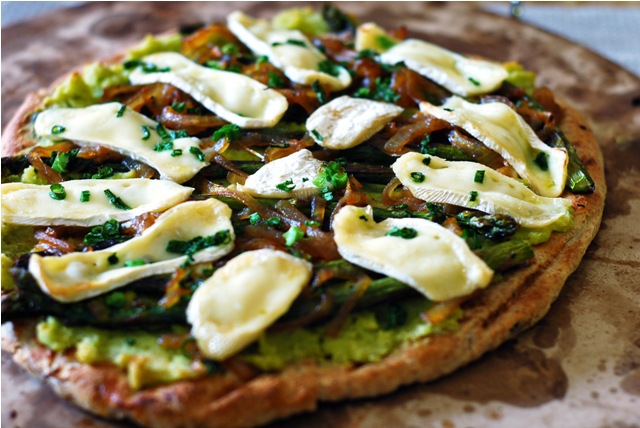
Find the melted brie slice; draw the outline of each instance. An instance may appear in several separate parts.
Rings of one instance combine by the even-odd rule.
[[[198,346],[203,355],[214,360],[223,360],[235,354],[247,345],[254,341],[275,321],[288,310],[291,304],[311,278],[313,265],[303,259],[297,258],[283,252],[269,249],[262,249],[244,253],[234,258],[216,272],[195,291],[187,310],[187,318],[192,327],[192,335],[196,338]]]
[[[328,58],[314,47],[312,43],[298,30],[277,30],[266,20],[252,18],[241,12],[235,11],[228,16],[227,21],[230,31],[256,55],[267,56],[270,62],[282,71],[292,82],[309,85],[316,81],[330,86],[333,91],[337,91],[347,88],[351,83],[351,77],[348,71],[342,67],[338,67],[338,75],[334,76],[319,70],[319,65]]]
[[[35,133],[40,137],[56,140],[63,139],[72,141],[81,146],[101,145],[149,165],[159,171],[161,178],[181,183],[188,180],[209,163],[206,155],[204,161],[199,160],[191,151],[193,147],[199,149],[200,140],[194,137],[174,139],[172,150],[155,151],[154,147],[163,140],[156,130],[158,123],[128,108],[119,116],[122,105],[118,103],[105,103],[82,108],[62,108],[45,110],[37,115],[34,125]],[[181,156],[172,156],[173,150],[182,150]]]
[[[385,52],[378,56],[378,60],[383,63],[393,65],[403,62],[409,68],[424,76],[454,93],[461,96],[471,96],[489,93],[498,88],[507,77],[508,73],[502,65],[485,60],[469,58],[427,42],[415,39],[408,39],[395,45]]]
[[[450,162],[434,156],[427,156],[412,152],[401,156],[392,166],[394,173],[404,186],[408,188],[415,197],[430,202],[450,204],[479,210],[485,212],[511,215],[522,226],[532,228],[540,228],[552,225],[560,229],[571,223],[571,201],[561,198],[548,198],[537,195],[519,181],[503,175],[481,164],[470,162]],[[477,171],[484,171],[484,176],[480,183],[475,180]]]
[[[425,102],[420,104],[420,110],[460,127],[479,140],[490,149],[500,154],[530,186],[537,194],[548,197],[556,197],[563,193],[567,176],[568,155],[563,148],[552,148],[543,143],[520,115],[504,103],[497,102],[484,104],[473,104],[455,96],[448,99],[444,105],[438,107]]]
[[[443,301],[470,294],[477,289],[486,287],[492,279],[493,271],[477,256],[470,250],[465,241],[454,233],[437,224],[424,219],[415,218],[387,219],[379,223],[375,223],[372,207],[345,206],[335,216],[333,222],[334,238],[340,253],[346,260],[357,265],[399,280],[412,287],[433,301]],[[418,234],[410,239],[387,235],[393,228],[405,228],[412,229]]]
[[[305,198],[319,194],[321,190],[312,183],[318,172],[324,163],[314,158],[311,152],[305,148],[287,156],[267,163],[255,173],[248,177],[243,185],[238,184],[238,190],[253,196],[271,198]]]
[[[95,226],[112,219],[122,222],[148,212],[161,212],[186,200],[192,192],[192,188],[179,185],[170,181],[162,180],[136,179],[104,180],[87,179],[62,182],[66,195],[64,200],[56,200],[50,197],[50,185],[14,183],[2,184],[2,221],[10,224],[53,226],[57,225],[78,226]],[[109,190],[131,208],[123,210],[115,207],[105,195],[105,190]],[[89,201],[81,202],[82,192],[89,192]]]
[[[138,67],[128,76],[132,84],[147,84],[160,82],[172,85],[189,94],[206,108],[220,117],[243,128],[262,128],[275,126],[288,108],[288,103],[285,97],[276,91],[249,77],[242,74],[208,68],[200,65],[177,53],[166,52],[149,55],[141,59],[145,62],[156,65],[160,69],[168,68],[168,71],[147,73]]]
[[[193,255],[193,263],[217,260],[230,252],[233,247],[234,234],[230,219],[232,210],[225,204],[214,199],[210,199],[203,201],[185,202],[170,209],[161,215],[152,226],[147,229],[139,236],[100,251],[71,253],[58,257],[41,257],[36,253],[30,258],[29,270],[42,290],[56,300],[62,302],[75,302],[102,294],[145,277],[173,272],[187,260],[187,256],[167,251],[167,247],[170,241],[189,241],[195,238],[214,236],[219,232],[227,231],[230,239],[219,245],[204,248]]]
[[[310,132],[316,143],[323,147],[334,150],[342,150],[354,147],[369,139],[378,132],[390,121],[402,113],[403,109],[393,104],[345,96],[341,96],[318,108],[306,121],[306,127]]]

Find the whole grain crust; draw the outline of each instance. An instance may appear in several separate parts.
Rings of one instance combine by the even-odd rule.
[[[535,258],[531,264],[504,276],[504,280],[493,285],[466,303],[460,330],[456,333],[429,337],[404,346],[379,362],[361,365],[318,365],[311,363],[293,366],[277,373],[259,375],[248,379],[230,371],[224,374],[135,391],[129,387],[125,374],[113,366],[80,364],[69,355],[51,351],[35,341],[35,322],[29,321],[3,324],[2,348],[13,354],[14,361],[48,383],[57,394],[83,408],[106,418],[130,419],[142,425],[154,427],[245,427],[258,425],[301,412],[313,411],[321,401],[337,401],[385,394],[412,383],[430,381],[445,375],[474,360],[535,323],[546,314],[568,277],[577,267],[600,226],[605,198],[604,162],[597,142],[580,114],[564,104],[560,127],[571,142],[596,183],[595,193],[588,195],[565,194],[573,203],[574,227],[566,233],[554,233],[549,241],[536,247]],[[2,142],[4,155],[17,153],[33,143],[22,130],[34,108],[40,103],[47,92],[40,92],[29,97],[5,130]]]

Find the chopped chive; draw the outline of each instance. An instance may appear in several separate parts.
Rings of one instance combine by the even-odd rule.
[[[249,220],[250,224],[254,225],[258,223],[260,219],[261,218],[259,213],[255,212],[249,216]]]
[[[282,225],[282,219],[279,217],[275,217],[275,216],[267,219],[265,222],[268,226],[279,227]]]
[[[173,141],[169,140],[165,140],[160,142],[154,146],[153,150],[158,152],[172,150],[174,145]]]
[[[470,202],[477,202],[478,194],[478,192],[476,191],[471,191],[470,194]]]
[[[205,156],[203,152],[199,148],[195,146],[191,146],[189,149],[189,152],[195,156],[198,160],[204,162],[205,160]]]
[[[241,129],[238,125],[234,124],[226,124],[220,128],[215,131],[213,135],[213,140],[218,140],[222,138],[227,138],[230,142],[240,138],[241,136]]]
[[[283,78],[277,74],[273,72],[269,72],[268,74],[268,78],[267,85],[272,88],[281,88],[283,87],[285,82]]]
[[[58,183],[50,186],[50,190],[49,194],[52,199],[57,200],[64,200],[66,197],[66,191],[62,185]]]
[[[179,103],[175,102],[171,104],[171,108],[175,111],[179,113],[182,113],[185,109],[186,108],[186,104],[185,102],[181,102]]]
[[[294,184],[292,179],[289,179],[285,181],[276,185],[276,189],[283,191],[288,192],[292,190],[297,186]]]
[[[90,199],[91,194],[89,190],[83,190],[81,193],[80,198],[80,202],[88,202]]]
[[[275,46],[273,47],[278,46],[289,44],[290,45],[306,48],[308,46],[303,42],[305,41],[294,39],[288,39],[284,42],[275,42],[270,45]]]
[[[67,129],[63,126],[59,125],[54,125],[51,130],[51,132],[53,135],[57,135],[64,132]]]
[[[283,236],[285,239],[285,245],[289,247],[294,245],[295,243],[304,238],[304,231],[297,226],[292,226],[288,231],[283,234]]]
[[[534,161],[537,166],[543,171],[547,171],[548,169],[548,157],[547,153],[543,152],[539,152]]]
[[[107,260],[110,265],[114,265],[118,263],[119,262],[119,258],[118,258],[116,253],[112,253],[107,259]]]
[[[238,54],[239,52],[239,47],[234,43],[229,42],[222,46],[221,50],[223,54],[228,55]]]
[[[142,125],[141,128],[143,133],[142,140],[148,140],[150,137],[150,131],[148,126],[146,125]]]
[[[484,170],[477,170],[474,177],[474,182],[482,184],[484,180],[485,172]]]
[[[122,117],[126,109],[126,105],[123,104],[119,109],[116,115],[117,119],[118,118]]]
[[[386,233],[386,236],[390,236],[399,237],[405,239],[411,239],[415,238],[418,234],[419,233],[415,230],[416,229],[403,227],[403,228],[394,227]]]
[[[320,225],[320,223],[315,221],[307,220],[306,220],[304,224],[308,227],[319,227]]]
[[[135,259],[131,260],[125,261],[124,266],[127,267],[134,267],[141,266],[147,264],[145,260],[141,259]]]
[[[311,87],[312,89],[315,93],[319,102],[324,105],[327,101],[326,95],[323,88],[318,80],[316,80],[312,83]]]
[[[426,178],[424,174],[419,172],[412,172],[411,171],[410,176],[413,182],[417,183],[421,183],[425,181],[425,177]]]
[[[368,219],[366,215],[363,215],[359,216],[359,218],[360,219],[366,222],[368,221]]]
[[[316,141],[317,139],[319,142],[323,142],[324,141],[324,137],[316,130],[314,129],[309,132],[315,137]]]
[[[123,210],[129,210],[132,208],[126,204],[121,198],[117,196],[109,189],[105,189],[104,192],[110,203],[116,208]]]
[[[175,149],[171,152],[171,156],[173,157],[177,157],[182,155],[183,153],[182,149]]]
[[[425,157],[422,161],[422,162],[425,166],[429,166],[431,161],[431,157]]]
[[[476,86],[480,86],[482,84],[479,81],[471,77],[468,77],[468,79],[472,84]]]

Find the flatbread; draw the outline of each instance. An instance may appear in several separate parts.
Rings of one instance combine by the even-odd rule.
[[[289,367],[281,372],[246,378],[236,372],[133,391],[129,385],[125,374],[113,366],[80,364],[69,355],[52,351],[35,341],[35,323],[31,321],[9,322],[2,326],[2,349],[12,353],[14,361],[48,383],[57,394],[83,408],[104,417],[119,419],[127,418],[146,426],[162,427],[187,426],[210,427],[237,427],[254,426],[305,411],[313,411],[322,401],[337,401],[385,394],[412,383],[429,381],[445,375],[474,360],[532,325],[546,314],[568,277],[578,266],[589,244],[599,228],[605,197],[604,162],[597,142],[582,116],[570,107],[562,105],[563,115],[559,125],[574,146],[596,185],[595,193],[587,195],[565,194],[572,202],[574,213],[574,226],[567,233],[554,233],[549,241],[535,247],[535,259],[525,267],[506,274],[502,280],[463,304],[464,316],[456,333],[428,337],[404,346],[379,362],[360,365],[341,365],[321,366],[311,363]],[[22,130],[29,114],[48,92],[42,91],[27,98],[5,131],[2,143],[2,155],[15,154],[34,143]]]

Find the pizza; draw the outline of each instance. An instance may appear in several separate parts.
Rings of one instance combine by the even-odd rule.
[[[451,373],[529,327],[544,316],[599,228],[606,193],[602,155],[582,116],[535,83],[535,73],[518,65],[457,53],[412,36],[404,27],[388,30],[327,5],[320,10],[289,9],[269,19],[233,12],[225,21],[152,37],[112,58],[88,64],[27,98],[2,135],[2,346],[18,364],[48,383],[58,395],[101,417],[131,420],[143,426],[255,426],[318,408],[318,403],[384,395],[410,383],[426,382]]]

